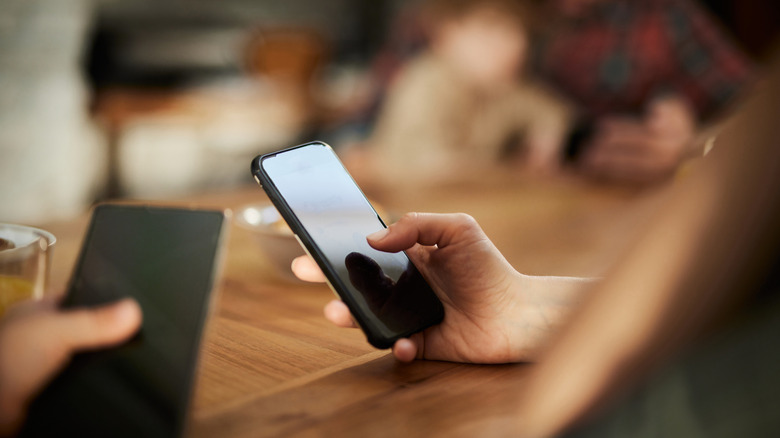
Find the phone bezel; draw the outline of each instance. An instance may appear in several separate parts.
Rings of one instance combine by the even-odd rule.
[[[295,150],[308,147],[323,147],[333,154],[339,164],[363,197],[383,227],[387,226],[363,192],[344,166],[331,146],[321,141],[313,141],[274,152],[257,156],[252,161],[252,174],[293,232],[306,251],[316,262],[324,274],[329,285],[334,292],[347,306],[352,314],[355,321],[365,334],[369,343],[379,349],[391,348],[397,339],[404,338],[441,322],[444,316],[443,307],[437,297],[438,311],[433,319],[421,327],[412,327],[402,332],[392,332],[383,329],[384,325],[373,314],[366,312],[359,306],[347,287],[337,273],[281,194],[273,181],[263,168],[262,164],[264,160]],[[414,264],[404,250],[404,255],[413,266]]]

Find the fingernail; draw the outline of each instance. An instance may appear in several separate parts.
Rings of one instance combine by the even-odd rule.
[[[375,241],[379,241],[383,239],[388,235],[389,231],[390,230],[386,228],[384,229],[383,229],[368,235],[367,238],[368,239]]]
[[[140,318],[141,313],[141,309],[138,303],[134,300],[130,298],[126,298],[121,300],[120,300],[114,308],[114,315],[115,319],[126,321],[134,321]]]

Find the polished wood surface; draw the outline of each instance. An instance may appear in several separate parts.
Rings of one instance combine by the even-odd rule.
[[[321,309],[333,296],[326,286],[301,283],[276,272],[248,231],[232,225],[218,299],[205,336],[188,434],[192,436],[503,436],[512,434],[513,401],[532,365],[517,364],[485,366],[428,361],[400,365],[388,352],[371,348],[359,330],[338,329],[323,318]],[[600,275],[650,207],[646,197],[632,190],[596,185],[572,179],[530,180],[490,186],[471,185],[398,193],[368,193],[396,217],[405,211],[466,212],[474,216],[510,261],[519,271],[531,274]],[[46,225],[58,238],[52,270],[52,285],[63,289],[77,255],[88,219],[87,215],[71,221]],[[265,201],[265,195],[254,185],[227,192],[200,196],[169,204],[236,209],[246,203]]]

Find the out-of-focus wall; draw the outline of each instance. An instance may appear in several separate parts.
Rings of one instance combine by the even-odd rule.
[[[280,118],[285,109],[264,94],[263,82],[246,83],[245,47],[257,30],[285,27],[315,29],[330,45],[329,59],[367,61],[383,37],[385,23],[398,0],[289,0],[281,2],[272,0],[0,0],[0,221],[41,223],[79,214],[104,193],[112,196],[133,194],[105,186],[117,180],[119,153],[127,138],[118,138],[100,121],[94,120],[95,99],[107,86],[133,98],[144,95],[144,87],[149,84],[158,95],[184,95],[186,103],[207,101],[215,92],[228,113],[208,118],[221,123],[218,136],[209,128],[207,137],[217,144],[247,142],[248,134],[233,126],[256,112],[269,124],[274,119],[245,101],[256,94]],[[164,168],[160,178],[174,179],[168,193],[162,185],[142,175],[141,182],[152,187],[134,193],[139,196],[151,193],[161,196],[208,188],[205,184],[233,184],[233,174],[245,174],[245,157],[260,151],[259,146],[221,164],[209,159],[211,167],[224,164],[226,176],[193,183]],[[180,153],[175,161],[158,149],[140,157],[138,169],[154,169],[164,162],[182,162]],[[166,130],[161,141],[166,147],[198,134],[194,129],[180,130]],[[100,35],[108,37],[107,56],[92,57]],[[246,125],[269,138],[285,124],[275,123],[269,127]],[[152,148],[155,143],[138,134],[130,139],[139,140],[143,147],[134,152]],[[159,123],[148,125],[128,124],[135,134]],[[219,106],[205,103],[209,111],[218,112]],[[247,111],[232,102],[240,97]],[[164,81],[172,75],[185,80]]]
[[[164,2],[154,0],[98,1],[87,66],[95,94],[94,116],[109,135],[110,196],[169,199],[200,191],[222,189],[252,181],[245,168],[253,156],[316,137],[325,119],[331,120],[367,92],[366,70],[383,39],[399,0],[289,0],[282,2],[267,0],[179,0]]]
[[[72,215],[84,209],[92,200],[102,184],[105,165],[105,154],[101,139],[87,116],[88,92],[80,63],[89,27],[92,7],[89,0],[1,0],[0,5],[0,221],[38,223]]]
[[[92,66],[99,86],[108,83],[147,81],[150,74],[176,73],[219,73],[242,67],[242,46],[255,30],[290,28],[304,28],[315,31],[327,40],[336,59],[355,58],[369,59],[385,37],[388,24],[397,8],[411,0],[219,0],[178,0],[161,2],[154,0],[97,0],[95,27],[113,52],[98,54],[103,62],[107,61],[112,65]]]

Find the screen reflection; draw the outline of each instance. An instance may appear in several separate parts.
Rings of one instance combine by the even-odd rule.
[[[267,157],[262,161],[263,169],[322,255],[326,259],[359,310],[376,317],[377,329],[386,336],[392,336],[410,328],[439,322],[431,316],[440,314],[441,305],[433,292],[418,271],[411,263],[405,253],[387,253],[378,251],[367,245],[366,236],[384,228],[384,224],[331,149],[327,145],[315,143]]]

